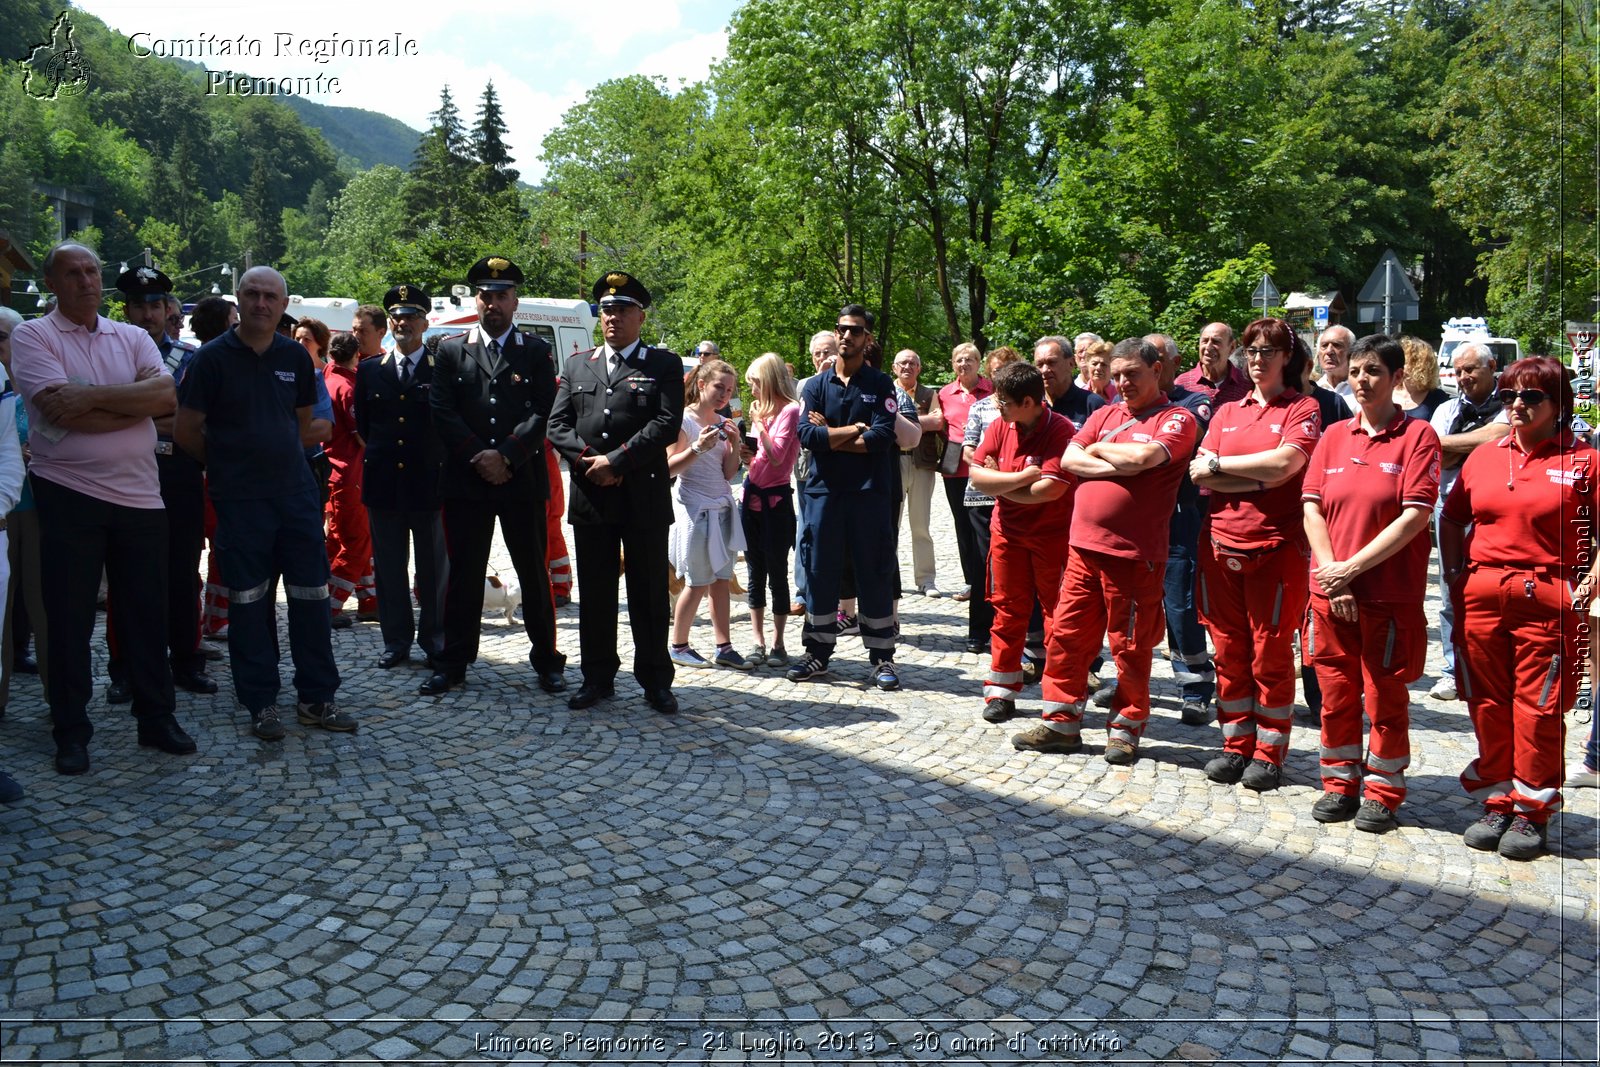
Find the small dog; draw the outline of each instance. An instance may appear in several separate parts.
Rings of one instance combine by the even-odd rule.
[[[514,578],[502,578],[497,575],[491,574],[485,577],[484,600],[484,611],[496,610],[503,611],[507,622],[515,622],[515,611],[521,606],[523,598],[519,582]]]

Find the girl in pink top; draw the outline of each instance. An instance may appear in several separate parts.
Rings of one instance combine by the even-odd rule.
[[[745,442],[744,456],[748,464],[741,514],[746,543],[749,606],[756,645],[749,659],[753,665],[787,666],[789,659],[782,640],[786,621],[785,607],[789,604],[788,553],[795,540],[796,524],[791,481],[800,446],[797,429],[800,406],[789,367],[777,354],[766,353],[752,363],[744,376],[752,397],[750,408],[755,449]],[[770,585],[774,607],[772,652],[767,651],[765,628],[766,589]]]

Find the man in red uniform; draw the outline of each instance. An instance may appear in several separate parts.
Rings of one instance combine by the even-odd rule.
[[[545,457],[551,495],[546,503],[547,567],[555,608],[570,605],[573,580],[572,566],[562,526],[565,509],[565,496],[558,455],[555,449],[546,447]]]
[[[1060,532],[1071,524],[1073,477],[1062,469],[1061,459],[1075,432],[1072,422],[1047,406],[1041,373],[1032,365],[1015,361],[1000,368],[993,379],[1000,418],[990,424],[975,451],[970,477],[974,486],[997,500],[991,520],[990,597],[994,609],[990,670],[984,686],[984,719],[990,722],[1004,722],[1016,713],[1015,699],[1023,684],[1022,662],[1026,632],[1036,596],[1046,614],[1054,613],[1068,546]]]
[[[359,345],[353,334],[337,334],[329,344],[329,360],[322,373],[333,407],[333,435],[326,449],[331,466],[328,503],[326,507],[327,529],[326,541],[330,567],[329,589],[335,629],[351,624],[343,609],[346,601],[353,594],[357,599],[357,609],[363,616],[376,614],[377,604],[372,564],[372,547],[367,512],[361,500],[364,443],[357,431],[354,409],[354,395]]]
[[[1068,561],[1047,637],[1043,721],[1012,739],[1017,750],[1063,752],[1078,751],[1089,666],[1107,637],[1119,680],[1109,702],[1111,710],[1104,759],[1114,765],[1132,764],[1150,710],[1149,685],[1153,650],[1165,634],[1163,603],[1170,511],[1198,437],[1198,426],[1191,412],[1171,402],[1160,388],[1161,351],[1141,338],[1127,338],[1113,347],[1110,370],[1120,398],[1095,412],[1073,439],[1062,460],[1063,470],[1076,476]]]

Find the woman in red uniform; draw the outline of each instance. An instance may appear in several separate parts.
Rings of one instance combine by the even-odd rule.
[[[1312,808],[1318,822],[1335,822],[1354,817],[1358,829],[1379,834],[1396,826],[1395,813],[1407,795],[1404,772],[1409,764],[1409,684],[1421,675],[1430,634],[1423,607],[1431,544],[1425,532],[1438,494],[1440,442],[1429,423],[1409,417],[1394,404],[1393,387],[1405,364],[1400,343],[1379,333],[1359,340],[1351,349],[1349,379],[1359,409],[1355,417],[1326,428],[1306,474],[1303,490],[1305,528],[1312,552],[1311,606],[1303,636],[1322,691],[1321,772],[1324,795]],[[1372,722],[1364,764],[1361,733],[1363,714]]]
[[[1595,545],[1597,450],[1577,440],[1568,427],[1575,397],[1560,362],[1538,356],[1513,363],[1500,377],[1499,396],[1508,413],[1511,431],[1504,439],[1470,453],[1446,502],[1440,532],[1441,562],[1456,601],[1457,683],[1468,703],[1480,753],[1460,777],[1465,789],[1484,804],[1486,814],[1464,832],[1467,846],[1524,861],[1545,852],[1548,818],[1562,805],[1564,714],[1575,705],[1586,635],[1584,609],[1593,597],[1600,568]]]
[[[1200,615],[1211,634],[1216,653],[1218,713],[1225,749],[1204,768],[1210,780],[1261,791],[1277,788],[1289,742],[1296,678],[1292,641],[1306,604],[1308,559],[1299,498],[1304,469],[1321,433],[1318,402],[1297,390],[1306,360],[1289,327],[1278,319],[1260,319],[1246,327],[1242,340],[1253,391],[1243,399],[1218,407],[1189,470],[1195,485],[1210,491],[1207,524],[1200,540],[1197,600]]]

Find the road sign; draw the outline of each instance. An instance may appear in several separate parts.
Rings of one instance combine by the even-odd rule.
[[[1358,295],[1358,322],[1382,322],[1385,333],[1392,333],[1395,325],[1401,322],[1416,320],[1419,316],[1419,296],[1393,250],[1386,250]]]
[[[1329,309],[1327,305],[1323,304],[1319,304],[1312,307],[1312,317],[1315,330],[1319,333],[1328,327],[1329,319]]]
[[[1259,307],[1264,314],[1267,309],[1277,305],[1281,297],[1281,293],[1274,283],[1269,274],[1264,274],[1254,290],[1251,297],[1252,306]]]
[[[1567,339],[1575,356],[1592,351],[1595,347],[1597,338],[1600,338],[1600,325],[1593,323],[1581,323],[1569,321],[1564,324]]]

